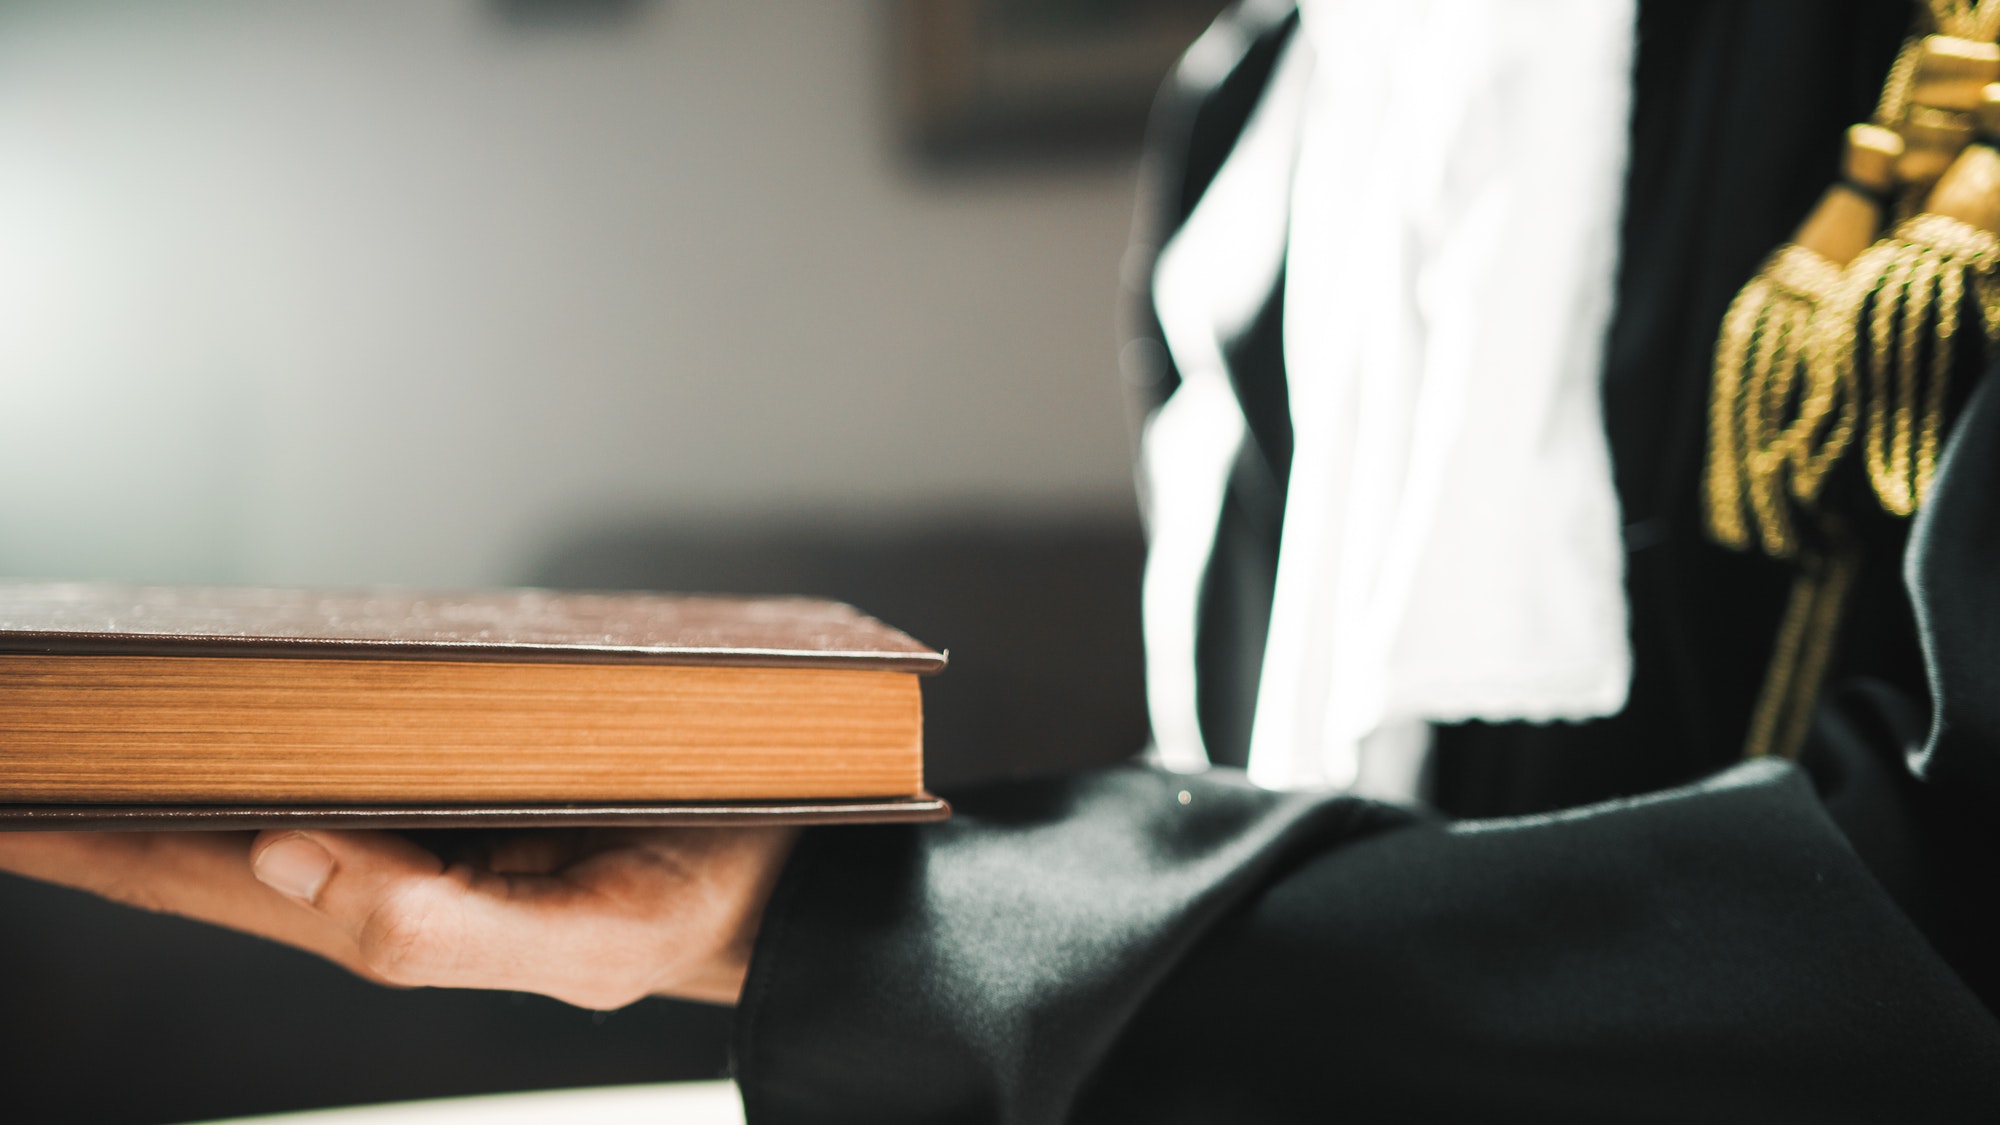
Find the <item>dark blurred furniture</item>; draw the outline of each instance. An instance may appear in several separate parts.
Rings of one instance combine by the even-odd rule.
[[[0,1077],[8,1125],[162,1123],[314,1107],[506,1090],[714,1077],[726,1068],[727,1011],[653,1000],[607,1016],[510,994],[383,990],[289,949],[174,918],[144,914],[66,891],[0,876]],[[605,528],[553,548],[526,581],[559,586],[818,594],[851,601],[953,655],[951,669],[925,685],[930,771],[934,785],[1068,768],[1126,757],[1145,740],[1137,605],[1142,542],[1132,520],[980,523],[866,531],[840,527],[730,530],[711,527]]]
[[[1052,157],[1123,156],[1138,147],[1155,93],[1180,56],[1225,6],[1224,0],[899,0],[891,6],[896,113],[907,150],[932,165]]]
[[[994,522],[883,530],[846,527],[722,530],[707,528],[610,529],[585,535],[551,555],[535,576],[539,584],[568,588],[676,590],[734,594],[799,593],[845,600],[951,655],[948,671],[924,682],[928,779],[940,787],[1118,760],[1138,751],[1146,737],[1138,599],[1144,542],[1135,520],[1052,522]]]

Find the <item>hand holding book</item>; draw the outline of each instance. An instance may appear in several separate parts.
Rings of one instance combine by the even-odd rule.
[[[262,832],[0,833],[0,869],[100,894],[141,908],[184,915],[302,948],[384,984],[531,991],[584,1007],[609,1010],[656,993],[727,1005],[738,999],[765,902],[797,834],[792,827],[630,828],[523,831],[493,837],[474,853],[445,860],[399,834],[373,831]]]
[[[944,656],[843,604],[797,598],[741,599],[517,590],[470,594],[0,584],[0,869],[290,943],[385,984],[526,990],[589,1008],[615,1008],[655,993],[726,1004],[739,996],[763,906],[801,823],[940,818],[948,809],[922,790],[921,706],[916,677],[942,669]],[[435,849],[383,828],[431,830]]]

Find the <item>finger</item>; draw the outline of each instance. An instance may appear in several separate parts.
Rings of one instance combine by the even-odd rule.
[[[488,841],[484,862],[485,868],[496,873],[551,874],[581,858],[587,839],[587,832],[576,829],[544,829],[507,832],[495,836]]]
[[[616,1008],[665,988],[698,998],[730,1003],[742,984],[739,965],[702,973],[742,926],[717,912],[734,905],[731,896],[713,893],[704,863],[688,861],[687,847],[616,846],[558,876],[501,874],[457,863],[446,868],[435,856],[399,838],[379,833],[288,832],[259,837],[253,860],[259,877],[346,931],[369,975],[403,985],[527,989],[590,1008]]]
[[[506,830],[440,829],[405,831],[397,833],[441,857],[447,867],[456,861],[490,871],[542,874],[553,873],[579,858],[585,850],[592,830],[577,828],[543,828]]]
[[[247,859],[250,834],[230,832],[0,832],[0,868],[42,881],[85,890],[139,909],[181,915],[287,943],[353,966],[353,949],[337,929],[275,894],[252,876]]]
[[[444,865],[434,856],[394,836],[377,833],[294,833],[259,840],[254,861],[259,878],[322,914],[347,933],[368,973],[383,980],[413,986],[501,988],[535,991],[587,1007],[618,1008],[649,993],[663,937],[653,920],[681,889],[672,878],[625,878],[615,894],[604,894],[556,876],[499,873],[465,864]]]
[[[266,832],[253,846],[252,863],[257,879],[324,917],[346,934],[366,971],[381,980],[412,986],[508,988],[549,992],[547,960],[585,955],[586,951],[550,941],[548,919],[570,909],[577,890],[554,878],[497,873],[461,862],[446,866],[437,856],[400,837],[380,832],[290,832]],[[592,928],[590,919],[578,919],[578,928]]]
[[[672,934],[672,940],[659,954],[661,981],[652,992],[718,1003],[734,1003],[740,993],[763,910],[799,832],[791,827],[748,827],[727,829],[696,828],[603,830],[600,839],[617,845],[564,871],[564,876],[573,883],[612,899],[657,903],[656,911],[632,916],[641,934]]]
[[[186,905],[204,876],[226,868],[232,853],[240,866],[248,835],[224,833],[148,833],[16,832],[0,834],[0,867],[37,880],[83,889],[148,910],[163,911]]]
[[[250,847],[250,869],[257,880],[338,932],[357,972],[379,982],[412,987],[448,984],[436,974],[431,948],[456,949],[460,942],[443,928],[449,907],[473,868],[461,863],[453,867],[459,874],[447,880],[445,863],[436,855],[398,834],[375,831],[322,831],[269,830],[259,834]]]

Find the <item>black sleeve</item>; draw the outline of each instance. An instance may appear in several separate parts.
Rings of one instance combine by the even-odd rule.
[[[752,1125],[798,1122],[1317,1121],[1350,1114],[1357,1120],[1728,1121],[1987,1121],[2000,1103],[2000,1028],[1879,886],[1792,766],[1751,763],[1696,786],[1546,817],[1444,824],[1350,798],[1263,793],[1225,772],[1193,778],[1134,768],[990,790],[962,802],[959,818],[939,826],[816,831],[806,838],[771,904],[738,1019],[737,1068]]]

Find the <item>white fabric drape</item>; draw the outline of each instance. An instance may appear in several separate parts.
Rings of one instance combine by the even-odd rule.
[[[1288,200],[1311,66],[1311,50],[1295,38],[1274,66],[1272,79],[1233,151],[1182,227],[1158,255],[1154,280],[1155,307],[1182,382],[1147,423],[1142,445],[1140,474],[1148,526],[1148,553],[1142,609],[1147,661],[1149,711],[1157,756],[1168,767],[1191,772],[1209,764],[1197,723],[1195,703],[1195,624],[1202,577],[1214,540],[1227,479],[1245,436],[1245,422],[1228,380],[1222,341],[1244,330],[1275,286],[1286,255]],[[1205,44],[1196,44],[1189,61],[1199,62]]]
[[[1574,719],[1611,714],[1623,706],[1629,671],[1618,512],[1601,421],[1598,381],[1611,301],[1625,158],[1634,11],[1628,0],[1305,0],[1301,27],[1317,55],[1295,180],[1288,256],[1285,351],[1296,441],[1270,633],[1252,737],[1251,777],[1270,786],[1355,784],[1369,738],[1426,720]]]
[[[1285,351],[1295,442],[1272,619],[1252,736],[1251,777],[1268,786],[1326,785],[1410,797],[1431,720],[1582,719],[1622,708],[1629,672],[1618,514],[1600,417],[1598,380],[1611,297],[1624,166],[1632,48],[1633,0],[1305,0],[1302,23],[1245,135],[1155,270],[1156,302],[1183,384],[1149,427],[1144,455],[1154,536],[1145,605],[1157,744],[1167,762],[1188,767],[1204,760],[1193,721],[1193,599],[1242,427],[1217,346],[1285,269]]]

